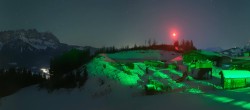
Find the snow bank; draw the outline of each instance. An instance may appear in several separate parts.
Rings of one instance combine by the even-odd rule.
[[[45,90],[38,90],[36,86],[27,87],[10,96],[5,97],[0,99],[0,110],[128,110],[132,109],[141,110],[154,110],[152,109],[163,110],[170,109],[177,110],[181,110],[185,109],[190,110],[231,110],[250,109],[250,99],[245,96],[249,95],[250,88],[247,88],[235,90],[221,90],[221,87],[218,86],[213,82],[218,81],[220,68],[213,68],[213,74],[217,78],[207,81],[201,80],[199,81],[189,77],[187,81],[177,83],[175,80],[183,75],[182,72],[171,69],[164,69],[151,66],[147,66],[142,62],[132,62],[128,63],[120,62],[116,59],[130,60],[132,58],[137,58],[142,60],[153,59],[172,59],[176,57],[174,53],[165,53],[161,51],[141,51],[125,52],[105,55],[101,55],[95,58],[86,66],[89,73],[89,78],[84,87],[80,89],[66,90],[63,89],[49,93]],[[158,80],[166,84],[168,84],[172,87],[173,91],[151,96],[145,96],[143,93],[143,89],[140,85],[146,84],[146,80],[150,78],[150,77]],[[148,72],[146,75],[146,68],[148,68]],[[143,58],[141,58],[142,54]]]
[[[124,85],[130,86],[137,85],[137,83],[140,79],[139,76],[141,76],[144,74],[144,70],[141,70],[143,69],[138,66],[143,64],[138,64],[137,66],[137,63],[134,64],[134,68],[132,69],[127,69],[129,68],[125,65],[119,65],[118,63],[114,63],[105,61],[105,58],[101,56],[98,57],[93,59],[87,66],[89,74],[93,76],[98,76],[107,77],[111,79],[114,79],[120,82]],[[122,68],[117,68],[117,66],[121,67]]]
[[[94,97],[88,94],[92,92],[86,87],[82,90],[75,89],[70,92],[63,90],[56,91],[52,93],[48,93],[44,90],[39,90],[34,86],[23,89],[17,93],[13,95],[0,99],[1,101],[0,109],[3,110],[134,110],[132,109],[141,110],[153,110],[155,109],[160,110],[164,110],[168,109],[173,110],[226,110],[245,110],[249,109],[248,105],[250,101],[250,99],[245,96],[245,91],[249,91],[249,89],[243,91],[217,91],[209,93],[193,94],[181,93],[177,93],[163,94],[150,96],[132,95],[127,95],[131,93],[136,93],[131,89],[125,88],[121,86],[113,90],[108,94],[104,96],[100,97]],[[88,82],[87,85],[88,86],[95,82],[95,79],[92,79],[93,82]]]

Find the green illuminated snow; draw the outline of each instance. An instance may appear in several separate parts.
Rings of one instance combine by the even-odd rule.
[[[87,67],[88,67],[88,71],[90,72],[90,75],[97,76],[104,76],[109,78],[114,79],[120,82],[121,84],[129,86],[132,85],[137,85],[137,82],[141,79],[138,77],[144,74],[144,71],[140,69],[139,69],[138,65],[135,65],[134,69],[127,69],[129,68],[124,65],[120,69],[115,67],[113,62],[107,62],[104,57],[98,57],[96,58],[95,58],[89,63]]]
[[[225,78],[250,78],[250,72],[246,70],[223,70],[222,72]]]
[[[138,82],[142,81],[141,76],[142,78],[145,74],[146,68],[147,67],[145,63],[143,62],[137,62],[132,64],[134,64],[134,68],[130,68],[125,64],[121,64],[114,62],[110,62],[106,61],[106,58],[102,56],[101,56],[94,58],[88,65],[88,70],[92,76],[102,76],[110,78],[118,81],[123,85],[130,86],[134,86],[139,85]],[[152,66],[148,66],[149,70],[153,72],[152,75],[148,76],[149,77],[145,79],[151,78],[161,79],[162,80],[168,82],[167,84],[171,85],[172,88],[179,88],[184,86],[184,84],[180,83],[176,83],[173,79],[169,77],[169,75],[164,73],[161,71],[157,69],[157,67]],[[172,71],[172,72],[168,73],[181,75],[183,73],[180,73]],[[148,81],[144,80],[143,82],[147,82]]]
[[[105,77],[115,80],[121,84],[125,86],[129,86],[144,87],[146,86],[151,87],[151,86],[156,89],[157,87],[150,85],[150,80],[158,81],[164,85],[169,87],[174,90],[181,92],[185,91],[191,93],[203,93],[204,88],[209,88],[222,89],[221,85],[216,85],[211,82],[203,80],[197,80],[192,78],[191,76],[183,77],[183,72],[178,70],[175,66],[178,64],[172,64],[167,65],[159,60],[151,60],[153,59],[147,60],[142,58],[150,58],[149,53],[154,52],[153,55],[157,59],[158,56],[157,51],[150,51],[146,53],[148,51],[139,51],[133,52],[128,52],[122,52],[111,54],[101,54],[94,58],[87,66],[90,76]],[[216,68],[213,71],[213,77],[215,74],[218,79],[221,76],[217,73],[221,70]],[[132,59],[134,58],[139,58],[140,54],[142,57],[140,61]],[[146,55],[142,55],[145,53]],[[121,54],[121,56],[118,55]]]

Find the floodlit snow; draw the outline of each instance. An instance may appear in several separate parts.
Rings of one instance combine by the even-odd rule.
[[[89,63],[87,67],[90,75],[92,76],[99,77],[107,77],[107,78],[115,80],[121,83],[122,85],[139,87],[144,86],[147,84],[148,79],[156,79],[169,86],[174,90],[172,91],[185,91],[189,92],[189,89],[193,90],[200,87],[205,90],[207,89],[205,88],[216,88],[221,89],[221,88],[218,83],[214,84],[212,83],[215,82],[219,82],[217,78],[217,80],[212,82],[200,81],[195,80],[191,77],[189,76],[186,78],[190,80],[190,82],[182,82],[178,83],[175,81],[183,76],[183,71],[177,71],[173,69],[169,68],[160,68],[152,66],[146,65],[143,61],[147,60],[152,61],[150,60],[154,60],[160,63],[161,62],[156,60],[163,60],[167,62],[171,62],[171,60],[180,57],[178,54],[172,52],[155,50],[150,50],[148,51],[132,51],[122,52],[111,54],[101,54]],[[146,68],[150,70],[149,74],[145,74],[146,72]],[[132,69],[127,65],[134,65]]]
[[[120,86],[115,84],[110,83],[108,84],[112,84],[110,89],[105,84],[103,89],[103,87],[98,85],[98,83],[94,84],[97,80],[93,79],[87,83],[86,87],[81,90],[75,89],[71,91],[61,90],[50,93],[44,90],[39,90],[34,86],[29,87],[25,88],[13,95],[0,99],[0,109],[3,110],[135,110],[164,110],[168,109],[173,110],[230,110],[246,110],[250,108],[250,100],[247,96],[249,95],[250,88],[241,89],[224,91],[214,91],[207,93],[192,94],[190,93],[174,93],[162,94],[150,96],[146,96],[140,95],[140,91],[133,88],[128,88]],[[194,89],[189,91],[195,91]]]
[[[99,76],[105,76],[111,79],[115,79],[120,81],[122,84],[127,85],[136,85],[138,80],[140,79],[138,75],[143,75],[144,73],[144,71],[136,68],[139,68],[136,64],[135,67],[137,67],[133,70],[128,70],[126,66],[119,66],[121,67],[120,69],[115,67],[115,65],[119,65],[114,63],[113,64],[109,62],[106,62],[104,57],[98,57],[100,58],[96,58],[89,64],[88,65],[88,70],[90,74],[90,75]],[[123,71],[124,70],[126,71]]]
[[[223,70],[222,73],[225,78],[249,78],[250,76],[250,72],[246,70]]]
[[[10,96],[4,97],[0,99],[0,110],[245,110],[250,109],[250,88],[244,88],[232,90],[223,90],[220,85],[220,77],[219,73],[221,69],[213,66],[213,80],[196,80],[189,76],[182,82],[177,83],[175,80],[183,76],[182,71],[178,71],[171,68],[155,67],[150,65],[146,65],[142,60],[158,60],[159,63],[161,60],[168,61],[177,57],[178,55],[174,53],[150,50],[152,51],[133,51],[110,54],[101,54],[93,59],[87,66],[87,69],[89,73],[89,78],[86,83],[85,86],[79,89],[68,90],[62,89],[49,93],[45,90],[38,90],[36,86],[27,87]],[[145,96],[143,87],[146,83],[145,81],[150,77],[161,81],[165,84],[169,84],[173,90],[161,94]],[[146,75],[146,68],[148,68],[148,72]]]

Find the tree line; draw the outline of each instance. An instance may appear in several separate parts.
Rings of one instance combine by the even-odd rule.
[[[134,44],[133,48],[132,46],[131,48],[129,45],[121,47],[122,48],[116,48],[115,46],[107,47],[103,47],[96,51],[96,55],[100,53],[112,53],[124,51],[135,50],[158,50],[173,51],[177,52],[182,53],[188,52],[193,50],[197,50],[195,46],[194,45],[192,40],[183,40],[180,42],[181,41],[176,41],[172,44],[159,44],[154,40],[149,39],[148,42],[146,39],[145,44],[146,45],[140,45]],[[178,49],[176,48],[177,46],[178,48]]]
[[[45,80],[42,76],[41,74],[31,74],[33,73],[29,70],[25,68],[12,68],[8,69],[1,69],[0,72],[0,98],[4,96],[10,95],[11,94],[15,92],[24,87],[32,85],[37,84]]]
[[[145,41],[149,45],[134,45],[133,47],[125,46],[119,49],[114,46],[110,47],[105,47],[101,48],[93,55],[90,54],[90,50],[83,50],[73,49],[51,59],[50,64],[50,79],[46,80],[39,74],[32,74],[31,70],[25,69],[16,69],[0,70],[0,86],[1,90],[0,93],[0,97],[5,96],[16,91],[21,88],[35,84],[39,84],[39,87],[49,89],[47,90],[51,91],[62,88],[66,88],[70,89],[71,88],[80,87],[84,85],[88,78],[88,73],[86,65],[93,58],[100,53],[112,53],[124,51],[135,50],[147,50],[151,49],[160,50],[175,51],[180,53],[185,52],[196,49],[194,45],[192,40],[190,41],[186,40],[182,40],[182,42],[176,41],[172,45],[166,44],[159,44],[154,40]],[[176,47],[180,48],[177,51]]]
[[[92,58],[92,57],[89,50],[81,50],[73,49],[63,54],[52,59],[51,58],[50,65],[50,79],[44,82],[39,86],[45,88],[46,88],[50,91],[51,91],[62,88],[68,88],[68,89],[77,87],[81,87],[85,83],[88,78],[88,75],[86,65]]]

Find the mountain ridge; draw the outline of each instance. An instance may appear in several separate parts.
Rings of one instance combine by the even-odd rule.
[[[70,45],[63,43],[61,43],[57,37],[53,34],[49,32],[40,32],[35,29],[30,29],[26,30],[22,29],[21,30],[17,30],[1,31],[0,34],[0,68],[8,68],[13,66],[22,67],[26,67],[30,68],[35,67],[49,66],[50,59],[72,49],[84,50],[88,49],[93,53],[98,49],[90,46],[82,46]]]

